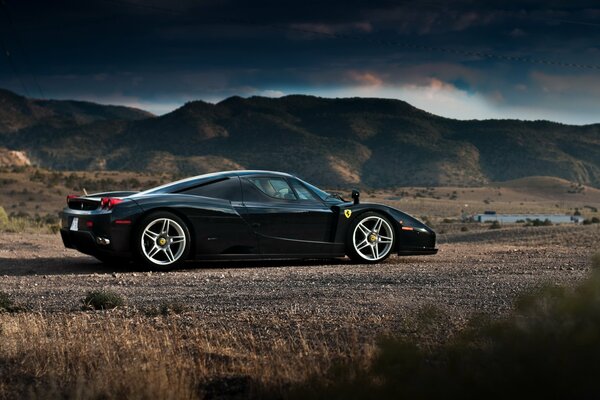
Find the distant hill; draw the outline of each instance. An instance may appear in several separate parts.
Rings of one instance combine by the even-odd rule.
[[[27,100],[20,96],[9,113],[3,106],[13,94],[3,91],[0,95],[0,145],[25,152],[34,163],[54,169],[103,169],[168,172],[190,175],[221,169],[254,168],[288,171],[326,186],[349,185],[376,187],[407,186],[475,186],[494,181],[505,181],[531,176],[552,176],[600,188],[600,125],[574,126],[544,121],[486,120],[461,121],[435,116],[399,100],[360,98],[332,99],[295,95],[275,99],[260,97],[233,97],[216,104],[193,101],[166,115],[154,117],[140,110],[77,102]]]
[[[50,127],[65,127],[88,124],[95,121],[108,120],[135,120],[152,117],[151,113],[137,109],[123,106],[101,105],[90,102],[66,100],[45,100],[29,99],[6,90],[0,88],[0,133],[9,133],[40,125],[46,125]]]

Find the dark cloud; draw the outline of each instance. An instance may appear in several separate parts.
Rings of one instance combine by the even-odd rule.
[[[11,68],[6,57],[0,60],[0,86],[39,97],[36,81],[46,97],[73,98],[137,105],[162,113],[194,98],[216,101],[231,95],[277,95],[297,92],[324,95],[367,95],[405,98],[436,113],[464,118],[489,117],[547,118],[582,123],[598,121],[595,103],[600,93],[600,58],[600,7],[597,2],[531,1],[452,2],[374,1],[201,1],[127,0],[55,1],[7,0],[0,10],[0,34],[15,67]]]

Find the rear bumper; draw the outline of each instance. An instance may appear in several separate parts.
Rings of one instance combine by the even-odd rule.
[[[93,255],[97,253],[98,247],[95,242],[95,238],[91,232],[83,231],[71,231],[64,228],[60,230],[61,237],[64,245],[67,248],[75,249],[83,253]]]
[[[130,240],[133,227],[140,211],[139,207],[134,201],[121,203],[111,211],[102,209],[92,210],[77,210],[67,207],[60,213],[61,223],[60,234],[65,247],[75,249],[83,253],[95,256],[102,255],[111,256],[126,257],[131,254]],[[127,223],[117,223],[123,221]]]
[[[60,232],[63,243],[65,247],[77,250],[82,253],[94,256],[100,256],[105,255],[126,257],[130,255],[129,252],[115,251],[112,245],[101,245],[97,243],[97,238],[91,231],[73,231],[63,228],[60,231]]]

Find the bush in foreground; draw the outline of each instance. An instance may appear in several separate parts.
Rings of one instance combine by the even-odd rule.
[[[305,383],[292,390],[290,398],[335,399],[355,398],[401,399],[460,398],[472,399],[541,398],[599,398],[600,390],[597,380],[600,375],[600,253],[592,258],[592,277],[574,288],[546,287],[519,299],[514,313],[499,322],[481,318],[448,342],[432,348],[425,348],[405,339],[387,338],[380,341],[378,356],[365,368],[355,364],[339,366],[331,370],[326,377],[315,377],[309,384]]]
[[[20,308],[16,305],[15,304],[9,295],[3,292],[0,292],[0,313],[3,312],[16,312],[20,310]]]
[[[124,301],[122,297],[117,293],[110,291],[99,290],[101,291],[90,291],[82,301],[84,310],[85,309],[103,310],[112,309],[124,305]]]

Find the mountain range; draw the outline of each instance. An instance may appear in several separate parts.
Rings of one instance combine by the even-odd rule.
[[[224,169],[269,169],[291,172],[315,183],[331,187],[352,185],[375,188],[401,186],[473,186],[531,176],[553,176],[600,188],[600,124],[576,126],[544,121],[496,120],[454,120],[430,114],[400,100],[365,98],[324,98],[301,95],[292,95],[279,98],[252,97],[248,98],[232,97],[215,104],[199,101],[190,102],[167,114],[158,117],[140,109],[67,100],[45,100],[29,99],[5,90],[0,90],[0,147],[21,152],[37,165],[58,170],[126,170],[189,175]]]

